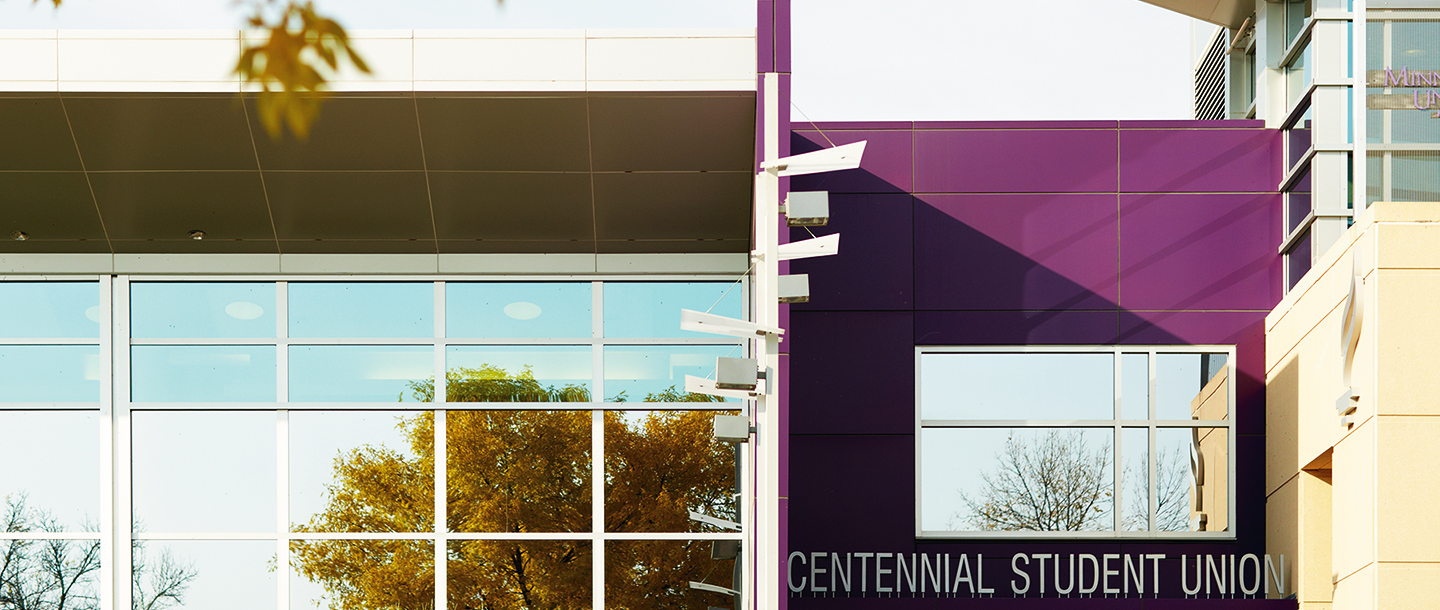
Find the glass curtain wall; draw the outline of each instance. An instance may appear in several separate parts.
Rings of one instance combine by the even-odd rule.
[[[1368,150],[1364,167],[1367,175],[1365,205],[1378,201],[1440,201],[1440,5],[1431,10],[1396,10],[1370,11],[1367,16],[1366,61],[1366,141]]]
[[[131,607],[164,608],[626,608],[730,606],[730,596],[689,588],[690,580],[738,589],[737,532],[691,519],[692,512],[740,522],[742,465],[735,447],[712,440],[710,417],[742,410],[743,403],[684,392],[684,375],[712,376],[716,356],[745,356],[742,341],[679,330],[680,308],[745,318],[745,287],[722,282],[221,281],[115,280],[113,294],[105,282],[0,282],[6,316],[0,316],[0,429],[15,431],[0,478],[7,524],[0,543],[22,560],[1,585],[38,593],[25,607],[62,610],[54,590],[73,590],[69,605],[87,608],[126,603],[101,582],[128,583]],[[116,554],[106,541],[130,539],[129,565],[111,565]],[[112,350],[110,335],[126,341]]]

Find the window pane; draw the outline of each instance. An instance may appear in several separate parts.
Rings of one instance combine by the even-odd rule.
[[[718,338],[718,335],[680,330],[680,309],[689,309],[734,318],[743,318],[742,287],[729,282],[703,283],[662,283],[610,282],[604,286],[605,320],[604,332],[606,337],[697,337]]]
[[[290,411],[289,416],[289,505],[292,531],[329,532],[433,532],[433,415],[429,412],[410,414],[380,411]]]
[[[138,531],[174,533],[187,532],[274,532],[276,528],[276,414],[271,411],[136,411],[132,417],[132,476],[134,517]]]
[[[1159,506],[1157,510],[1157,530],[1162,531],[1228,531],[1229,488],[1228,431],[1224,428],[1162,428],[1157,431],[1157,494]]]
[[[277,605],[277,586],[273,567],[276,546],[273,541],[148,540],[137,542],[132,555],[134,559],[132,579],[136,608],[159,607],[198,610],[257,610],[274,609]],[[168,600],[161,597],[168,594],[176,596]]]
[[[312,283],[292,283],[288,284],[289,310],[289,336],[301,338],[434,338],[434,283],[406,283],[384,282],[346,283],[316,282]]]
[[[4,586],[0,601],[7,610],[39,609],[43,610],[71,608],[94,609],[99,607],[102,555],[99,540],[0,540],[0,556],[4,571],[0,581]]]
[[[588,346],[451,346],[447,355],[447,399],[451,402],[587,402],[591,400],[592,370],[592,349]]]
[[[1425,151],[1393,154],[1392,176],[1393,175],[1392,195],[1393,201],[1440,201],[1440,151]]]
[[[1123,531],[1146,531],[1150,530],[1149,428],[1124,428],[1122,431],[1120,452],[1122,463],[1121,475],[1122,527]]]
[[[434,604],[434,542],[427,540],[314,540],[291,542],[290,608],[294,609],[341,610],[360,608],[412,609],[431,609]]]
[[[101,366],[98,346],[74,345],[0,345],[0,402],[95,402],[101,400],[100,391]]]
[[[1228,400],[1226,354],[1157,354],[1156,369],[1157,418],[1164,420],[1182,420],[1198,419],[1219,420],[1226,419],[1228,411]]]
[[[1114,356],[1110,353],[1042,353],[1008,354],[986,353],[982,354],[923,354],[920,361],[922,418],[927,419],[984,419],[1039,420],[1114,419]]]
[[[0,496],[7,514],[18,516],[29,531],[97,531],[100,517],[100,494],[99,413],[95,411],[18,411],[0,410],[0,430],[12,431],[5,435],[0,471]]]
[[[1294,167],[1312,146],[1312,110],[1308,107],[1298,121],[1285,131],[1287,155],[1286,170]]]
[[[99,322],[101,315],[98,282],[0,282],[0,337],[19,338],[90,338],[99,336]]]
[[[275,303],[275,283],[246,283],[232,282],[198,283],[181,282],[169,283],[138,282],[131,284],[131,336],[138,338],[268,338],[276,336]]]
[[[492,609],[523,609],[534,608],[576,610],[591,607],[593,582],[591,541],[449,541],[447,591],[451,610]],[[625,606],[629,608],[644,608],[648,606]]]
[[[237,346],[135,346],[131,348],[132,384],[132,400],[136,402],[274,402],[276,398],[276,347],[241,345]]]
[[[1311,234],[1308,230],[1297,242],[1295,246],[1285,255],[1287,282],[1287,290],[1293,288],[1311,268],[1312,262],[1312,243]]]
[[[930,428],[921,430],[921,524],[924,531],[1113,531],[1113,429],[1004,428]]]
[[[738,402],[738,399],[723,399],[702,394],[693,394],[685,391],[685,375],[691,375],[703,378],[714,378],[717,357],[744,357],[744,350],[739,346],[607,346],[604,355],[605,389],[609,401],[678,402]]]
[[[591,283],[461,283],[446,283],[446,333],[449,338],[588,338],[592,336]]]
[[[289,349],[290,372],[289,399],[293,402],[410,402],[424,399],[433,379],[435,367],[434,346],[309,346],[292,345]]]
[[[735,588],[734,570],[736,562],[732,559],[719,560],[711,559],[714,542],[699,540],[677,541],[626,541],[606,541],[605,558],[606,607],[614,609],[668,608],[688,610],[705,610],[710,607],[726,608],[739,607],[733,596],[688,588],[688,581],[702,582],[727,588]]]
[[[585,411],[448,411],[447,416],[447,440],[448,528],[456,532],[587,532],[591,530],[591,459],[592,413]]]
[[[1292,189],[1285,194],[1286,202],[1286,232],[1287,236],[1296,229],[1312,210],[1311,177],[1311,171],[1308,167],[1296,182]]]
[[[1149,419],[1149,359],[1148,354],[1123,354],[1121,358],[1122,369],[1121,374],[1122,383],[1121,406],[1123,419]]]
[[[606,532],[671,532],[726,531],[719,528],[690,520],[688,512],[693,511],[731,521],[739,522],[736,501],[735,445],[715,441],[712,431],[713,417],[718,414],[738,415],[738,411],[606,411],[605,416]]]

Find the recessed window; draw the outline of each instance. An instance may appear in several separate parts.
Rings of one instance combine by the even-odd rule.
[[[918,535],[922,537],[1230,537],[1233,437],[1231,366],[1234,348],[1185,346],[1085,348],[920,348],[918,356]]]

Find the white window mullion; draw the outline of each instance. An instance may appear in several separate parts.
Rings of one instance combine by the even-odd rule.
[[[122,345],[127,342],[116,341],[117,331],[114,312],[115,279],[110,276],[101,276],[98,281],[100,312],[100,370],[105,372],[100,377],[100,389],[101,407],[99,420],[99,440],[100,494],[101,501],[99,530],[101,538],[100,610],[113,610],[115,606],[113,566],[107,565],[115,556],[115,549],[119,540],[116,534],[115,508],[115,498],[111,491],[115,486],[115,418],[116,388],[114,373],[114,363],[118,357],[116,345]]]
[[[433,529],[435,533],[433,553],[434,569],[434,610],[448,609],[448,540],[446,535],[448,530],[447,477],[448,472],[447,413],[444,407],[448,399],[446,352],[446,282],[439,281],[434,284],[434,401],[438,407],[433,411],[434,425],[433,453],[434,511]]]
[[[278,610],[287,610],[289,601],[289,576],[291,572],[289,550],[289,484],[288,477],[289,439],[288,410],[278,409],[276,415],[276,443],[277,451],[276,490],[277,503],[276,510],[276,528],[277,606]]]
[[[604,497],[605,469],[604,434],[605,412],[602,408],[591,411],[592,419],[592,524],[591,528],[592,560],[592,609],[599,610],[605,609],[605,584]],[[605,400],[603,347],[604,327],[604,282],[591,282],[592,292],[592,376],[593,392],[592,399],[598,402]]]
[[[1148,410],[1149,414],[1148,429],[1148,442],[1147,469],[1149,492],[1149,530],[1153,532],[1158,531],[1157,462],[1157,434],[1156,421],[1158,417],[1157,376],[1158,360],[1157,353],[1153,350],[1148,353],[1148,369],[1149,373],[1148,388]]]
[[[110,593],[111,610],[126,610],[132,607],[132,557],[131,452],[130,371],[129,276],[118,276],[113,281],[111,332],[113,337],[112,410],[111,428],[113,441],[110,454],[111,487],[105,492],[111,499],[110,569],[103,570],[111,578],[107,589]]]

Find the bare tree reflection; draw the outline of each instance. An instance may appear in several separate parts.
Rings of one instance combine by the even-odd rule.
[[[1162,447],[1156,454],[1157,473],[1156,482],[1156,531],[1189,531],[1189,475],[1183,452]],[[1124,491],[1125,507],[1123,521],[1125,529],[1135,531],[1149,530],[1149,459],[1148,450],[1142,450],[1137,459],[1125,468],[1124,478],[1127,482]]]
[[[450,410],[446,418],[447,527],[454,532],[519,533],[587,533],[592,532],[592,411],[557,409],[543,410]],[[621,412],[604,412],[606,504],[604,518],[606,531],[653,532],[691,532],[690,509],[733,519],[734,459],[730,448],[714,442],[709,428],[713,412],[657,411],[630,422]],[[360,446],[337,457],[325,509],[295,529],[312,532],[429,532],[433,522],[434,415],[427,412],[400,418],[397,425],[409,443],[412,457],[380,447]],[[546,610],[590,606],[592,543],[588,540],[453,541],[446,550],[450,608],[462,610]],[[330,608],[337,610],[431,609],[434,569],[418,541],[323,541],[295,542],[291,548],[298,573],[325,587]],[[700,580],[716,567],[704,542],[704,553],[683,553],[634,545],[606,549],[606,579],[627,586],[606,591],[608,608],[689,608],[684,592],[688,580]],[[449,370],[445,390],[448,402],[587,403],[593,399],[585,385],[543,385],[527,367],[514,373],[492,366]],[[713,398],[672,389],[645,396],[647,402],[711,402]],[[433,379],[410,384],[415,400],[432,401],[436,393]]]
[[[99,540],[33,539],[0,539],[0,610],[94,610],[99,608],[98,573],[101,566],[101,544]],[[197,574],[194,568],[177,561],[167,550],[163,550],[154,564],[148,563],[143,540],[132,542],[132,610],[161,610],[183,604],[184,594]],[[5,533],[56,533],[68,530],[47,511],[29,507],[24,493],[6,497],[2,520]],[[82,524],[82,531],[96,532],[94,524]]]
[[[961,499],[969,510],[968,514],[957,514],[952,518],[978,530],[1021,531],[1093,531],[1110,529],[1113,484],[1110,479],[1111,447],[1108,441],[1093,449],[1081,430],[1052,430],[1042,435],[1026,436],[1014,434],[1006,440],[1005,449],[996,456],[997,462],[995,469],[981,473],[982,485],[977,498],[961,492]]]

